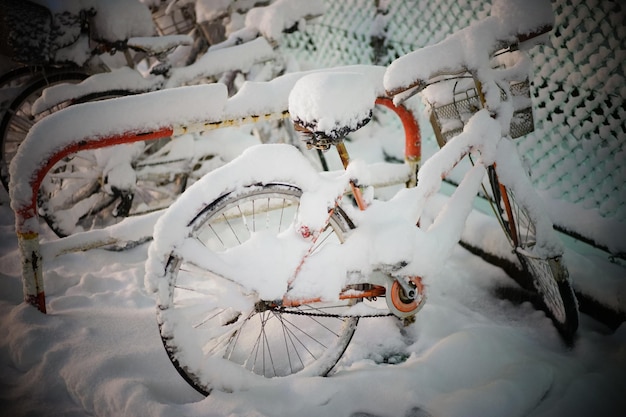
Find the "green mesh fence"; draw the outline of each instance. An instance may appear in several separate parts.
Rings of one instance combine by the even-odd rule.
[[[586,213],[623,228],[626,223],[626,200],[623,188],[626,181],[626,76],[626,6],[622,0],[557,0],[552,2],[557,22],[551,36],[552,45],[535,48],[533,55],[535,69],[531,84],[536,131],[516,140],[536,186],[550,198],[584,209]],[[482,0],[401,1],[349,0],[335,1],[327,0],[327,13],[314,25],[288,36],[285,43],[286,53],[293,54],[304,66],[323,67],[361,63],[387,65],[394,59],[414,49],[440,41],[447,35],[489,14],[490,2]],[[568,216],[553,216],[555,222],[563,227],[604,245],[613,246]],[[430,128],[426,127],[423,133],[426,141],[432,141]],[[615,251],[625,251],[618,247]]]
[[[617,1],[560,1],[555,4],[556,26],[552,38],[553,47],[544,49],[533,57],[535,65],[534,92],[536,131],[520,141],[520,149],[532,162],[533,178],[541,189],[550,189],[552,195],[587,208],[597,208],[599,216],[615,218],[624,223],[626,217],[626,204],[622,188],[626,181],[626,105],[624,101],[626,94],[626,32],[624,6]]]

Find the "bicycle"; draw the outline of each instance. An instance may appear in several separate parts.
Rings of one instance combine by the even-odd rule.
[[[463,122],[463,131],[449,140],[419,168],[416,188],[403,188],[389,201],[370,200],[360,188],[368,184],[367,167],[351,164],[342,137],[368,122],[375,97],[381,93],[363,74],[316,73],[299,79],[289,96],[289,110],[295,125],[311,147],[336,148],[346,168],[345,172],[318,173],[293,146],[282,144],[254,146],[225,166],[207,174],[180,196],[157,222],[146,265],[146,285],[156,293],[159,331],[168,356],[181,376],[199,392],[208,395],[213,389],[231,391],[293,375],[328,375],[343,355],[361,318],[392,315],[409,321],[426,302],[427,280],[432,278],[458,242],[466,220],[486,173],[493,189],[495,210],[521,269],[532,277],[533,289],[545,303],[545,310],[566,343],[573,343],[579,319],[576,301],[562,257],[562,247],[545,216],[508,135],[512,116],[510,85],[523,71],[524,65],[495,70],[489,66],[492,55],[530,44],[550,29],[544,21],[515,33],[502,17],[494,14],[437,44],[397,59],[385,71],[384,88],[397,104],[416,93],[461,75],[474,82],[480,108],[472,109]],[[444,175],[466,157],[474,156],[473,164],[444,208],[432,222],[422,215],[428,199],[438,191]],[[446,63],[424,60],[449,51]],[[353,198],[342,197],[347,190]]]
[[[189,136],[172,141],[165,139],[147,144],[141,143],[94,151],[84,151],[60,161],[51,171],[42,184],[39,199],[40,214],[57,236],[63,237],[81,231],[105,227],[116,223],[129,216],[134,216],[165,208],[190,184],[207,172],[227,162],[216,146],[199,143],[213,139]],[[36,110],[69,102],[74,104],[141,93],[195,83],[199,80],[217,81],[224,72],[249,72],[257,66],[277,66],[272,61],[279,61],[279,57],[257,30],[245,43],[232,42],[234,38],[227,39],[224,45],[216,45],[190,66],[170,68],[151,77],[142,77],[136,72],[124,68],[106,73],[94,75],[79,85],[49,87],[33,106]],[[242,148],[256,143],[251,136],[241,134],[240,139]],[[306,20],[312,18],[305,7],[299,16]]]
[[[2,159],[0,163],[0,176],[4,186],[8,188],[9,176],[8,167],[19,146],[26,136],[31,126],[46,116],[70,105],[107,99],[150,91],[161,88],[166,80],[167,71],[171,68],[170,55],[182,47],[192,45],[192,39],[188,36],[171,33],[175,30],[189,30],[189,23],[180,19],[195,19],[189,4],[167,12],[172,13],[169,21],[164,5],[154,10],[153,17],[162,36],[156,37],[136,37],[115,41],[101,38],[93,33],[97,25],[98,10],[82,10],[74,18],[80,20],[81,32],[75,43],[85,36],[96,42],[89,64],[56,66],[47,65],[31,76],[36,67],[32,65],[23,66],[3,76],[3,80],[26,80],[8,106],[8,111],[1,119],[0,126],[2,145]],[[89,229],[115,223],[130,214],[133,194],[142,194],[145,199],[158,200],[165,195],[170,201],[177,192],[170,189],[157,190],[157,185],[169,185],[161,178],[146,185],[146,177],[140,178],[136,193],[129,193],[117,184],[107,184],[106,171],[104,177],[90,175],[84,183],[71,185],[66,183],[81,180],[79,170],[91,172],[97,157],[103,166],[115,155],[108,151],[82,153],[78,161],[65,160],[55,167],[57,184],[47,181],[47,196],[40,195],[43,217],[54,232],[59,236],[66,236],[84,228]],[[170,148],[165,147],[166,140],[145,149],[145,155],[137,151],[142,144],[122,148],[137,156],[133,162],[138,168],[147,166],[146,158],[151,160],[153,164],[164,164],[163,153]],[[271,48],[259,41],[245,47],[233,48],[246,57],[245,62],[236,61],[232,64],[235,68],[247,65],[250,60],[262,61],[272,56]],[[221,70],[215,66],[204,69],[201,62],[185,69],[187,76],[177,77],[181,85],[204,77],[213,76]],[[123,55],[127,67],[108,67],[92,71],[87,69],[95,66],[101,56],[110,54]],[[153,61],[152,75],[140,75],[137,63],[138,57]],[[73,211],[74,220],[63,219],[73,208],[66,205],[68,201],[78,205]],[[33,5],[39,13],[50,17],[51,12],[43,7]],[[228,58],[228,54],[220,53],[212,57],[219,61]],[[89,198],[94,204],[81,213],[80,206],[84,207]],[[192,156],[185,161],[193,167],[198,160]],[[103,209],[108,209],[116,215],[105,218]],[[102,199],[94,203],[94,195],[99,189]],[[63,202],[59,200],[69,192],[72,197]],[[52,101],[41,100],[49,92]],[[182,163],[169,159],[170,164]],[[158,147],[160,154],[154,155]],[[153,162],[160,156],[159,162]],[[86,84],[76,84],[82,81]]]
[[[182,35],[171,35],[145,41],[153,32],[152,17],[148,8],[138,2],[109,4],[105,2],[94,3],[94,7],[77,9],[75,5],[57,5],[49,4],[50,8],[30,1],[8,0],[2,5],[0,23],[2,32],[8,34],[0,49],[4,54],[20,65],[3,75],[0,84],[4,97],[0,127],[2,158],[0,162],[0,179],[7,190],[9,180],[8,166],[31,126],[44,117],[73,103],[61,101],[36,111],[34,105],[46,88],[79,83],[92,75],[109,71],[124,65],[134,67],[142,60],[159,60],[176,47],[193,43],[193,39]],[[120,6],[135,17],[133,22],[126,25],[121,21],[114,25],[107,25],[105,20],[111,15],[121,15]],[[22,33],[29,24],[33,25],[30,32],[38,34],[37,43],[29,37],[36,35]]]

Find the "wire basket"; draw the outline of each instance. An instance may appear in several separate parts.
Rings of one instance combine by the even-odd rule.
[[[462,132],[464,126],[471,116],[483,108],[476,86],[466,88],[467,84],[459,83],[460,78],[453,78],[442,82],[447,83],[453,83],[452,90],[452,102],[438,105],[431,103],[431,123],[440,147],[453,137]],[[510,83],[511,100],[515,108],[510,125],[510,136],[515,139],[534,131],[534,121],[532,112],[529,83],[528,79],[520,82],[514,82]],[[501,91],[501,98],[506,100],[505,92]]]
[[[196,22],[196,17],[193,3],[187,4],[181,7],[177,7],[168,14],[165,13],[167,8],[167,3],[165,3],[152,13],[152,17],[158,33],[162,36],[169,35],[184,34],[188,34],[194,29]]]

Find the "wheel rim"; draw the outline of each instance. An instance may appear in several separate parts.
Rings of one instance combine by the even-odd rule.
[[[8,169],[11,161],[15,156],[20,145],[26,137],[31,127],[38,121],[50,114],[68,106],[70,102],[65,102],[55,106],[37,115],[32,115],[32,107],[34,103],[41,95],[44,89],[56,84],[67,83],[78,83],[86,78],[87,74],[76,72],[72,72],[53,74],[48,77],[42,75],[40,78],[35,79],[28,85],[23,90],[13,101],[3,116],[2,123],[2,181],[4,186],[8,188],[9,177],[9,173]]]
[[[177,370],[201,392],[207,392],[214,386],[223,390],[230,390],[228,376],[216,375],[215,367],[224,366],[241,370],[267,378],[280,377],[302,372],[318,375],[326,375],[342,355],[353,333],[359,318],[340,316],[355,300],[286,308],[271,300],[264,300],[257,291],[246,290],[233,281],[188,262],[183,255],[178,254],[170,260],[168,273],[171,277],[167,302],[158,308],[163,342]],[[296,187],[275,184],[263,187],[250,187],[236,198],[237,204],[217,204],[192,222],[192,236],[218,256],[250,243],[251,237],[271,231],[277,235],[291,229],[299,206],[300,191]],[[328,236],[321,239],[327,244],[331,238],[341,241],[346,225],[333,221],[333,227],[327,229]]]
[[[513,223],[514,227],[508,227],[509,238],[522,267],[532,278],[532,285],[539,296],[546,312],[567,344],[571,342],[578,326],[578,314],[576,298],[569,282],[567,269],[561,262],[561,257],[549,258],[540,258],[533,255],[532,250],[536,244],[536,230],[535,225],[527,211],[517,202],[513,191],[503,188],[503,197],[507,197],[509,209],[503,221]],[[510,236],[511,230],[516,230],[516,236]]]
[[[559,287],[557,282],[553,276],[553,269],[552,264],[554,260],[549,258],[548,260],[526,256],[522,259],[526,266],[531,272],[534,278],[534,283],[538,291],[542,296],[543,301],[551,313],[554,319],[560,323],[565,323],[567,319],[566,309],[559,291]]]

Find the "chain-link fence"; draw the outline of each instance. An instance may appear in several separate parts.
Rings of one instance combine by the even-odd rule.
[[[553,0],[556,23],[551,35],[552,45],[534,49],[533,54],[535,69],[531,83],[535,131],[515,141],[530,168],[533,181],[543,194],[572,208],[571,213],[584,213],[606,225],[618,224],[620,231],[626,224],[626,200],[623,188],[626,181],[626,7],[621,0]],[[447,35],[489,14],[490,2],[485,0],[349,0],[337,1],[327,0],[327,11],[318,23],[287,37],[286,48],[307,66],[330,66],[362,63],[387,65],[394,59],[414,49],[440,41]],[[556,224],[618,252],[625,251],[614,239],[594,229],[596,222],[586,221],[575,215],[556,215],[552,214]],[[424,128],[424,136],[432,135],[430,128]]]

